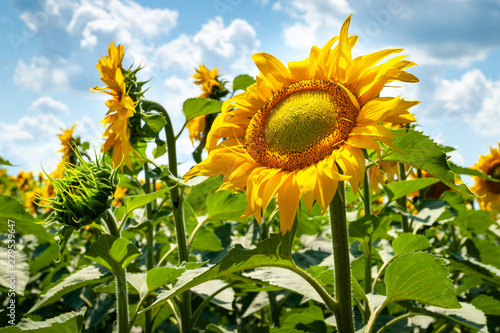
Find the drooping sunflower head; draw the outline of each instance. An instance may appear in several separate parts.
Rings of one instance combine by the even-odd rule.
[[[481,209],[497,212],[500,208],[500,182],[491,181],[480,177],[472,176],[475,182],[475,183],[470,190],[479,196],[477,199],[480,205]],[[472,167],[493,178],[500,180],[500,143],[497,149],[491,147],[489,155],[480,156],[479,161]]]
[[[417,78],[404,70],[416,64],[406,60],[404,56],[396,56],[380,64],[382,59],[402,51],[402,49],[388,49],[352,59],[351,51],[359,38],[355,35],[348,36],[349,16],[341,28],[340,36],[332,38],[321,48],[313,46],[308,58],[301,61],[291,61],[286,68],[277,58],[265,53],[254,54],[253,59],[260,71],[255,83],[244,92],[224,102],[221,115],[217,117],[207,138],[208,157],[184,176],[188,179],[196,175],[211,176],[221,174],[225,177],[221,188],[235,191],[246,190],[248,206],[244,216],[254,215],[259,222],[270,200],[277,195],[282,234],[291,229],[300,198],[310,210],[315,200],[319,203],[325,212],[335,193],[339,181],[348,179],[355,192],[364,178],[365,160],[362,149],[374,149],[380,153],[380,143],[393,147],[391,132],[383,126],[383,121],[404,124],[416,120],[407,110],[419,102],[405,100],[398,97],[378,97],[381,91],[387,83],[395,81],[418,82]]]
[[[112,41],[108,49],[108,56],[102,56],[95,68],[99,69],[101,81],[106,85],[102,87],[97,86],[90,89],[93,92],[101,92],[109,95],[113,98],[105,102],[108,109],[105,119],[100,120],[106,128],[103,134],[106,139],[101,150],[105,152],[112,150],[112,159],[115,166],[121,165],[122,163],[132,169],[129,155],[134,152],[131,141],[131,136],[133,143],[135,136],[134,129],[140,125],[140,116],[136,113],[135,108],[139,98],[144,93],[140,90],[145,82],[138,82],[136,76],[141,67],[134,69],[123,69],[122,62],[124,55],[124,46],[119,44],[117,48]]]
[[[44,222],[47,223],[54,221],[78,228],[89,224],[96,220],[110,208],[113,200],[113,195],[116,188],[116,173],[109,164],[106,163],[104,156],[99,160],[95,162],[85,160],[78,154],[79,163],[75,165],[67,163],[64,170],[64,178],[57,179],[47,175],[51,182],[56,194],[55,198],[45,199],[49,204],[45,207],[51,208],[53,211]]]

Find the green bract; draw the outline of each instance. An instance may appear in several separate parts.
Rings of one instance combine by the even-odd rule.
[[[53,212],[46,218],[45,223],[55,221],[69,225],[78,229],[93,222],[106,212],[111,206],[116,186],[116,173],[109,164],[105,162],[104,157],[94,163],[85,161],[78,155],[79,163],[75,165],[67,163],[64,170],[64,179],[56,179],[47,175],[51,181],[57,193],[56,197],[49,200]]]

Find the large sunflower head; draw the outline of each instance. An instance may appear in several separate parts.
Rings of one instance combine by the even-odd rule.
[[[500,207],[500,182],[491,181],[480,177],[472,176],[475,182],[475,184],[471,187],[471,191],[478,195],[478,199],[481,209],[497,212]],[[497,149],[490,147],[490,154],[484,156],[480,156],[478,163],[471,167],[493,178],[500,180],[500,143]]]
[[[254,215],[258,222],[270,201],[276,194],[280,212],[280,224],[282,234],[291,229],[301,196],[306,206],[311,209],[315,199],[325,211],[333,198],[339,181],[348,179],[355,192],[364,177],[365,159],[362,149],[381,149],[376,139],[392,147],[393,134],[381,124],[385,121],[404,124],[416,120],[408,111],[418,101],[406,101],[398,97],[378,97],[381,91],[387,83],[394,81],[418,82],[417,78],[404,70],[416,64],[410,61],[404,60],[405,56],[396,56],[380,64],[382,59],[402,51],[402,49],[388,49],[355,58],[351,57],[351,51],[358,39],[356,35],[348,35],[349,16],[341,28],[340,36],[332,38],[321,48],[313,46],[308,57],[301,61],[291,61],[286,68],[277,58],[265,53],[254,54],[253,59],[260,71],[256,81],[248,90],[224,102],[221,114],[217,117],[207,138],[208,157],[184,176],[188,179],[196,175],[211,176],[221,174],[225,177],[221,189],[246,190],[248,206],[244,216]]]

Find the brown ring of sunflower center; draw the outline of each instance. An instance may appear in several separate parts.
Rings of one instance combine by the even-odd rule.
[[[500,180],[500,161],[495,161],[489,168],[486,174],[493,178],[498,179]],[[494,193],[500,193],[500,182],[495,182],[487,180],[487,186],[490,191]]]
[[[346,89],[335,81],[326,79],[306,80],[293,83],[277,91],[257,113],[250,120],[245,137],[245,149],[254,160],[268,167],[277,168],[289,171],[301,169],[318,162],[327,157],[345,141],[354,127],[359,111],[353,103]]]

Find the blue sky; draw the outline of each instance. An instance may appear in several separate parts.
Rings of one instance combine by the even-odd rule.
[[[467,0],[418,1],[402,0],[360,0],[356,1],[334,0],[213,0],[209,1],[113,0],[14,0],[4,3],[0,18],[1,53],[0,94],[3,103],[0,120],[0,155],[20,167],[9,168],[12,174],[21,169],[38,171],[43,167],[50,170],[58,163],[59,142],[56,133],[77,123],[75,134],[99,147],[102,142],[103,126],[98,122],[105,116],[104,95],[92,93],[87,88],[101,84],[95,65],[101,54],[106,54],[109,41],[126,45],[125,67],[133,63],[146,66],[139,76],[143,79],[152,79],[146,97],[162,103],[170,113],[177,130],[183,123],[181,105],[186,98],[199,96],[200,91],[191,77],[198,64],[220,68],[221,76],[230,81],[239,74],[257,75],[258,71],[250,58],[254,52],[268,52],[284,62],[305,59],[312,45],[322,46],[329,38],[338,35],[342,23],[349,14],[353,13],[350,30],[361,37],[354,51],[354,56],[392,47],[405,48],[405,54],[419,66],[410,69],[422,82],[395,89],[383,90],[386,95],[401,95],[407,99],[416,99],[423,102],[413,109],[421,129],[439,143],[455,147],[451,160],[463,166],[472,166],[481,154],[485,154],[500,142],[500,0],[479,1]],[[185,132],[178,143],[182,173],[192,165],[190,142]]]

